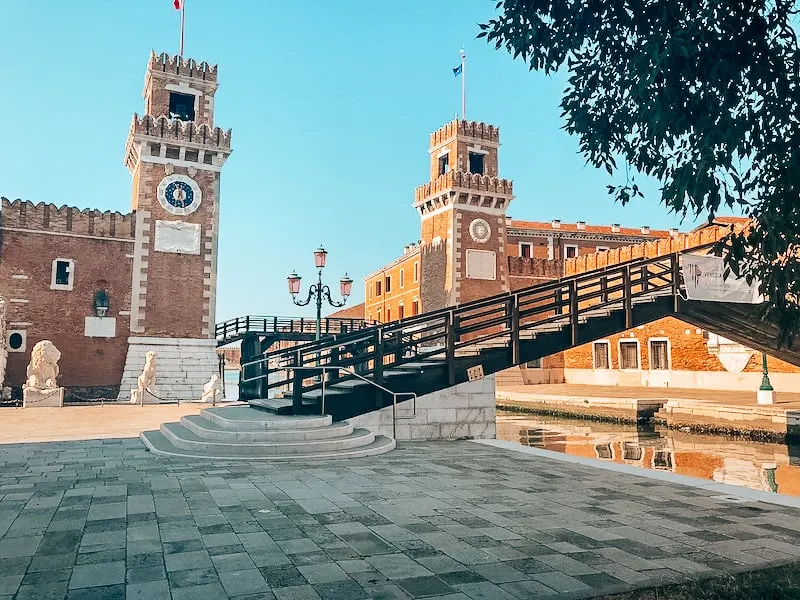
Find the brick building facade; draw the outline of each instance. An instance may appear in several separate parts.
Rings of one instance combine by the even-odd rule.
[[[125,150],[125,163],[132,176],[131,213],[105,212],[2,199],[0,213],[0,296],[6,300],[7,329],[4,342],[10,351],[5,382],[18,396],[33,345],[48,338],[61,350],[59,383],[76,395],[128,398],[149,350],[156,351],[158,361],[156,391],[162,399],[199,399],[203,385],[218,368],[214,335],[220,171],[230,153],[230,131],[213,126],[214,95],[217,88],[217,66],[181,57],[151,53],[146,67],[144,94],[145,115],[133,117]]]

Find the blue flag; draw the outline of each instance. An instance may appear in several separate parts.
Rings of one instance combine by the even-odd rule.
[[[454,76],[456,76],[456,77],[462,74],[463,68],[463,64],[457,67],[452,69],[453,71]]]

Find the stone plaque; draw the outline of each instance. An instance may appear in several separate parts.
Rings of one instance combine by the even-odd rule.
[[[466,249],[466,277],[470,279],[492,280],[496,280],[496,254],[494,251]]]
[[[484,371],[482,365],[476,365],[478,366],[471,367],[467,369],[467,375],[469,381],[475,381],[484,378]]]
[[[88,337],[114,338],[116,334],[116,319],[113,317],[85,317],[85,326],[84,335]]]
[[[200,225],[188,223],[180,221],[167,221],[157,220],[155,228],[155,240],[154,247],[155,251],[182,254],[189,254],[200,255]]]

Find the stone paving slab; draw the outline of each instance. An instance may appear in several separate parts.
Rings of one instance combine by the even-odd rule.
[[[455,600],[553,598],[581,598],[800,559],[800,509],[757,502],[727,502],[717,491],[684,486],[666,478],[650,479],[468,442],[405,443],[388,455],[339,462],[252,464],[164,459],[148,454],[135,438],[2,446],[0,457],[0,597],[51,599],[123,598],[330,600],[441,598]]]

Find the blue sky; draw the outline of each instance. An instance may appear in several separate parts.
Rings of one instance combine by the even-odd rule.
[[[419,219],[412,205],[415,186],[428,180],[428,134],[452,118],[460,108],[460,81],[452,76],[463,45],[468,57],[468,117],[501,127],[500,175],[514,181],[516,198],[508,214],[517,219],[576,221],[687,228],[658,203],[657,185],[645,182],[646,198],[623,208],[610,201],[604,186],[619,182],[590,167],[577,152],[577,140],[562,132],[558,106],[565,79],[529,73],[523,63],[475,38],[478,26],[494,14],[495,0],[399,0],[394,2],[305,0],[291,2],[187,0],[186,56],[219,64],[221,84],[216,97],[216,124],[233,130],[234,151],[223,172],[217,320],[245,314],[311,315],[313,310],[293,307],[286,289],[286,274],[293,268],[304,276],[303,291],[314,277],[312,250],[322,242],[329,251],[328,281],[334,288],[345,270],[356,280],[350,305],[364,299],[362,277],[400,254],[403,246],[419,238]],[[0,0],[0,113],[3,117],[3,142],[0,146],[0,196],[107,210],[130,211],[130,177],[123,164],[123,150],[132,114],[141,111],[144,69],[150,49],[177,53],[180,19],[170,0],[111,1]]]

